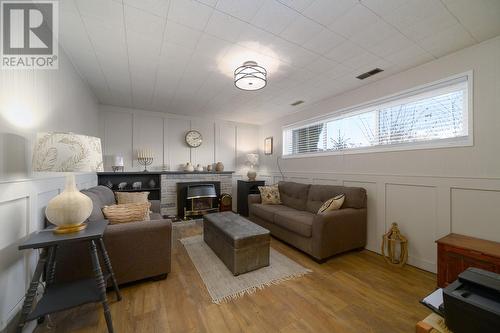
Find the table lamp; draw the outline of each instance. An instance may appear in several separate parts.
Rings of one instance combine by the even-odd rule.
[[[42,172],[65,172],[66,179],[64,191],[49,201],[46,210],[46,218],[58,228],[53,229],[55,233],[69,233],[81,231],[87,226],[83,223],[91,214],[93,207],[91,199],[80,192],[76,186],[74,172],[94,172],[103,170],[103,163],[101,143],[99,138],[71,133],[50,132],[38,133],[33,152],[33,171]]]
[[[124,171],[124,161],[123,156],[119,155],[115,155],[114,157],[113,155],[113,162],[112,169],[114,172],[119,171]]]
[[[250,163],[250,168],[247,173],[247,178],[248,176],[249,181],[255,181],[257,175],[255,169],[254,171],[254,166],[258,164],[259,156],[258,154],[254,153],[249,153],[251,154],[247,154],[247,161],[249,165]]]

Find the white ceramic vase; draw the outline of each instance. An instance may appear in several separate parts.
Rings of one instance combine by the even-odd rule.
[[[189,162],[187,162],[184,168],[184,171],[189,172],[193,172],[194,170],[194,166]]]
[[[61,233],[77,231],[83,228],[82,224],[91,214],[93,207],[91,199],[86,195],[81,193],[76,186],[75,178],[74,174],[71,173],[66,175],[66,182],[64,191],[60,194],[50,200],[46,208],[46,216],[49,221],[58,227],[55,231]]]

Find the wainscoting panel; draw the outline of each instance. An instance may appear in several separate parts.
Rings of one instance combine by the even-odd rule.
[[[111,166],[113,162],[113,155],[123,155],[125,165],[132,166],[134,161],[133,148],[133,116],[130,114],[122,114],[115,112],[111,112],[103,115],[104,124],[104,132],[101,136],[103,139],[103,143],[104,165]]]
[[[271,184],[275,184],[279,183],[279,182],[284,180],[284,179],[281,175],[279,176],[273,176],[275,177],[268,176],[273,179],[272,183],[268,183]]]
[[[138,149],[143,149],[147,148],[152,150],[156,165],[160,165],[164,163],[163,159],[164,154],[163,129],[164,131],[163,122],[163,118],[152,116],[143,116],[139,117],[134,114],[133,127],[133,153],[136,154]]]
[[[268,176],[262,176],[258,174],[257,179],[260,180],[264,180],[266,185],[272,185],[276,183],[277,182],[274,178],[276,177]]]
[[[58,176],[49,178],[36,178],[25,180],[0,182],[0,288],[1,292],[0,303],[0,331],[4,330],[8,324],[12,327],[11,322],[21,308],[25,293],[36,264],[37,255],[36,251],[19,251],[18,246],[22,239],[43,227],[44,223],[44,211],[49,200],[59,193],[64,184],[64,177]],[[93,174],[78,174],[76,178],[78,188],[86,188],[97,184],[97,176]]]
[[[0,314],[1,318],[8,318],[11,314],[12,309],[15,308],[22,298],[27,284],[19,282],[25,281],[26,271],[26,266],[24,258],[25,254],[17,250],[19,240],[27,234],[29,221],[28,216],[29,197],[24,197],[13,200],[0,203],[0,215],[2,218],[0,222],[0,227],[2,231],[0,234],[0,265],[1,269],[0,278],[0,288],[2,295],[0,302]]]
[[[216,124],[215,130],[216,128],[215,160],[216,162],[221,161],[224,165],[226,170],[236,170],[236,127],[234,124],[221,122],[221,123]]]
[[[296,176],[292,177],[286,177],[285,180],[288,181],[299,183],[307,184],[312,182],[312,179],[307,177],[299,177]]]
[[[60,190],[52,190],[44,192],[38,194],[37,197],[37,211],[36,213],[37,217],[37,221],[36,225],[33,226],[35,231],[36,230],[41,229],[44,227],[45,223],[45,210],[49,201],[60,193]],[[87,188],[92,186],[87,186],[83,188]]]
[[[164,163],[171,170],[182,170],[186,162],[200,164],[205,167],[209,164],[219,161],[224,163],[226,171],[235,171],[246,175],[244,168],[247,153],[257,153],[259,148],[258,137],[258,126],[219,120],[213,120],[162,113],[108,106],[102,106],[101,114],[102,124],[100,130],[105,158],[104,167],[106,171],[111,171],[113,156],[119,154],[124,155],[124,166],[126,171],[139,171],[144,168],[137,163],[135,151],[139,148],[148,148],[153,150],[154,160],[149,169],[154,170],[161,170]],[[203,142],[200,147],[190,149],[185,141],[185,135],[190,129],[197,130],[203,135]]]
[[[196,148],[191,148],[191,161],[195,166],[198,164],[205,166],[209,163],[214,163],[215,155],[215,140],[214,136],[215,132],[215,122],[208,122],[205,120],[191,120],[191,129],[196,130],[200,132],[203,138],[203,142],[201,146]],[[226,167],[225,165],[225,170],[230,170]]]
[[[171,170],[177,170],[181,168],[185,163],[191,160],[190,150],[185,143],[184,139],[185,137],[186,131],[190,128],[190,124],[189,120],[183,119],[178,119],[172,118],[165,121],[167,125],[165,132],[165,144],[168,154],[168,158],[166,158],[166,162],[169,166]]]
[[[313,184],[324,185],[342,185],[342,183],[341,181],[337,179],[319,178],[313,178],[312,182]]]
[[[490,240],[497,241],[500,236],[500,224],[499,220],[500,214],[500,191],[475,189],[451,188],[451,209],[452,219],[451,232],[461,234],[467,233],[471,236]],[[472,224],[473,228],[469,228]]]
[[[367,243],[366,248],[372,251],[380,252],[381,240],[382,240],[381,235],[377,232],[378,228],[377,223],[377,188],[376,183],[368,182],[364,182],[344,180],[343,186],[352,187],[361,187],[366,189],[367,193],[367,208],[368,212],[367,219]]]
[[[326,184],[365,187],[368,195],[368,222],[367,249],[379,253],[382,236],[393,221],[399,223],[403,232],[408,236],[410,244],[410,264],[432,272],[437,272],[435,240],[453,232],[500,242],[500,223],[497,223],[500,215],[500,179],[490,178],[414,176],[382,174],[368,174],[321,172],[293,172],[283,169],[286,180],[305,182],[305,180],[315,184]],[[259,179],[273,179],[273,183],[281,180],[281,174],[276,170],[259,172]]]
[[[409,250],[408,263],[431,270],[435,267],[436,261],[436,251],[435,238],[437,222],[436,187],[395,184],[386,184],[386,214],[385,229],[388,231],[393,221],[399,224],[401,232],[409,239],[408,246]]]

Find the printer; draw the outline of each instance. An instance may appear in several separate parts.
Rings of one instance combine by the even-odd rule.
[[[469,268],[459,275],[458,279],[443,289],[443,301],[446,326],[454,333],[472,333],[476,332],[487,333],[500,332],[500,274],[494,273],[480,269],[474,268]]]

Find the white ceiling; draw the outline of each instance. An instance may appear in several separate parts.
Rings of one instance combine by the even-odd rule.
[[[179,114],[215,117],[230,120],[259,123],[294,112],[323,98],[335,95],[493,37],[500,34],[500,0],[219,0],[60,0],[60,37],[62,46],[101,103]],[[268,86],[257,92],[245,92],[234,87],[232,79],[220,71],[218,61],[224,63],[229,57],[228,50],[238,49],[243,61],[248,60],[244,54],[267,53],[262,55],[269,62],[279,62],[279,69],[269,73]],[[384,69],[383,73],[362,82],[354,77],[376,67]],[[290,103],[304,99],[304,104],[293,108]]]

